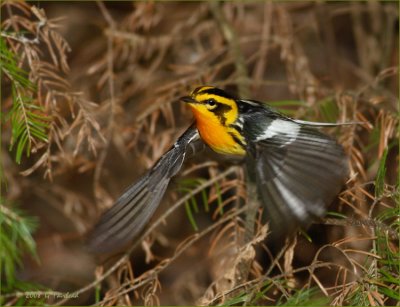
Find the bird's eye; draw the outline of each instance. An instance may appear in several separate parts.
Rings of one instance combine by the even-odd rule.
[[[208,99],[206,102],[207,105],[211,106],[215,106],[216,105],[216,101],[213,99]]]

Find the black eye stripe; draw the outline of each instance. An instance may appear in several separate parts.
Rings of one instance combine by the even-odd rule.
[[[210,111],[214,113],[219,119],[221,121],[222,125],[225,125],[226,121],[225,113],[229,112],[232,108],[231,106],[220,103],[218,103],[216,107],[211,110]]]
[[[216,108],[215,108],[212,110],[211,111],[216,114],[219,115],[221,115],[225,113],[230,111],[233,108],[230,106],[225,104],[219,103],[218,103]]]

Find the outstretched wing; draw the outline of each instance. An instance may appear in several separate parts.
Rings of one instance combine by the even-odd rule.
[[[267,219],[270,223],[270,227],[272,238],[280,238],[294,231],[300,226],[306,227],[315,219],[324,215],[328,206],[340,190],[348,174],[348,162],[342,147],[329,137],[312,127],[315,124],[302,121],[298,122],[281,117],[270,122],[263,135],[254,140],[252,153],[248,157],[248,162],[253,172]]]
[[[205,145],[200,138],[196,127],[193,124],[177,141],[171,149],[161,157],[159,161],[144,175],[136,182],[126,189],[116,202],[102,217],[89,236],[88,247],[93,252],[109,252],[118,248],[124,245],[138,236],[148,222],[159,205],[161,200],[172,177],[178,173],[186,157],[194,154]]]

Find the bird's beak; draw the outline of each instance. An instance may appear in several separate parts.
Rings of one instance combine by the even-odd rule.
[[[191,104],[197,104],[198,102],[196,100],[189,96],[183,96],[185,97],[181,97],[180,100],[186,103]]]

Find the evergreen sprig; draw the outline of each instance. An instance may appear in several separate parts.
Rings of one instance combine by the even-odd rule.
[[[11,82],[12,98],[13,101],[12,106],[8,113],[2,116],[3,121],[10,121],[12,129],[12,137],[10,143],[10,150],[16,148],[15,157],[17,163],[20,164],[24,151],[29,158],[34,145],[40,142],[48,142],[48,137],[47,132],[51,121],[51,117],[45,114],[43,107],[39,105],[34,97],[36,90],[36,86],[28,79],[28,73],[19,67],[16,55],[9,50],[4,40],[0,36],[0,65],[1,73],[6,75]]]
[[[22,210],[4,204],[3,200],[0,206],[0,225],[1,229],[0,236],[0,246],[3,246],[0,250],[0,266],[3,277],[6,283],[2,285],[3,292],[14,288],[15,284],[19,282],[16,279],[16,271],[17,267],[22,265],[22,257],[25,252],[27,252],[37,260],[36,245],[31,233],[36,229],[37,225],[36,219],[25,214]]]

